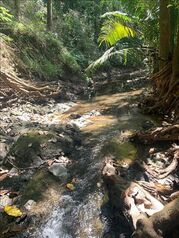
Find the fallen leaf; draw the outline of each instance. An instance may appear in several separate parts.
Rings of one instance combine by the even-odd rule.
[[[75,187],[72,183],[68,183],[66,186],[68,189],[73,191],[74,189],[75,191]]]
[[[22,212],[19,210],[21,209],[19,209],[15,206],[6,205],[4,208],[4,210],[7,214],[11,216],[18,217],[22,216]]]

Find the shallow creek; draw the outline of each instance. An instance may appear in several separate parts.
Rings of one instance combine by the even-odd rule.
[[[111,83],[105,84],[98,88],[95,97],[90,100],[80,101],[66,112],[62,113],[54,112],[53,116],[56,121],[60,121],[76,123],[81,129],[84,136],[84,140],[76,155],[76,161],[69,169],[69,174],[71,178],[76,178],[75,190],[71,191],[66,191],[61,197],[57,206],[53,210],[49,211],[49,215],[43,223],[40,228],[38,228],[33,237],[37,238],[73,238],[124,237],[128,237],[121,228],[121,232],[115,228],[121,224],[114,224],[110,212],[109,206],[105,205],[108,200],[103,188],[100,174],[105,155],[112,154],[120,163],[125,168],[129,166],[139,155],[134,145],[125,139],[134,131],[156,123],[153,119],[141,113],[137,106],[138,99],[142,94],[146,80],[135,77],[126,81],[122,79]]]

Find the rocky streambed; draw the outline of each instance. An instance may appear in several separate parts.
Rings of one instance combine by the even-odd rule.
[[[145,157],[149,147],[141,146],[129,141],[129,136],[137,130],[142,130],[157,124],[156,119],[144,115],[137,106],[138,99],[142,97],[146,80],[137,74],[127,80],[121,77],[114,82],[109,83],[105,86],[99,84],[94,98],[87,100],[82,100],[74,102],[58,103],[51,101],[45,104],[38,105],[28,102],[23,103],[17,102],[9,107],[1,109],[0,147],[1,151],[0,160],[0,201],[1,237],[68,238],[129,237],[130,233],[126,232],[125,223],[121,222],[111,210],[108,197],[102,185],[101,174],[105,156],[112,155],[117,159],[125,175],[129,166],[140,156]],[[24,217],[18,218],[7,215],[3,209],[7,205],[15,205],[22,210]],[[132,167],[128,176],[132,177],[135,171]]]

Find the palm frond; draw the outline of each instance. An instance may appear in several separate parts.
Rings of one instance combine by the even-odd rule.
[[[85,71],[88,73],[92,71],[95,71],[93,70],[98,68],[106,62],[111,56],[112,50],[113,52],[114,47],[112,47],[106,51],[105,52],[101,57],[94,61],[87,67]]]
[[[120,21],[111,19],[107,19],[103,24],[102,29],[101,27],[101,32],[98,39],[99,44],[100,46],[103,42],[104,43],[109,46],[113,46],[120,40],[127,37],[135,37],[137,34],[135,30],[131,27],[126,24],[121,23]]]
[[[107,12],[101,16],[101,18],[105,18],[107,17],[109,18],[114,17],[119,20],[125,22],[133,22],[133,19],[127,15],[127,14],[120,11],[113,11],[111,12]]]
[[[106,51],[105,52],[101,57],[94,61],[87,67],[85,71],[86,71],[87,74],[90,73],[94,72],[96,70],[102,66],[110,59],[116,56],[118,56],[121,63],[123,62],[125,65],[127,62],[127,54],[134,50],[134,48],[127,48],[116,50],[115,47],[112,47]],[[136,48],[136,50],[140,50],[140,48]]]

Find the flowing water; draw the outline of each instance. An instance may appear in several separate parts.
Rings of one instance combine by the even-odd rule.
[[[113,220],[110,214],[110,210],[107,204],[107,197],[104,191],[101,180],[100,175],[105,155],[109,154],[113,154],[116,159],[119,160],[122,166],[127,167],[136,158],[137,154],[135,146],[130,142],[125,140],[131,133],[144,127],[149,126],[156,123],[151,118],[141,113],[137,106],[138,99],[142,94],[144,85],[146,85],[146,80],[136,76],[127,80],[121,79],[98,87],[95,97],[90,100],[80,101],[66,113],[60,114],[57,113],[53,116],[65,121],[71,120],[71,115],[76,115],[75,123],[80,126],[84,139],[82,145],[75,154],[75,163],[69,169],[70,178],[76,178],[75,190],[71,191],[66,191],[61,197],[58,205],[51,211],[43,224],[36,232],[33,237],[44,238],[84,238],[117,237],[127,237],[122,228],[117,230],[121,230],[116,232],[114,226],[120,226],[120,224],[114,224]]]

